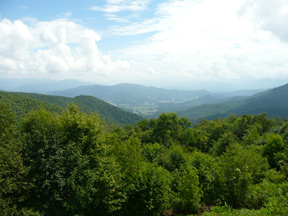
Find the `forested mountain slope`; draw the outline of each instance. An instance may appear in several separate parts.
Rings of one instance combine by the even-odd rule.
[[[257,114],[266,113],[269,117],[273,117],[278,116],[284,118],[288,118],[288,84],[282,86],[256,94],[248,98],[229,101],[223,103],[219,103],[210,105],[203,105],[191,108],[183,111],[177,112],[180,116],[184,116],[188,118],[193,121],[203,118],[212,119],[216,117],[226,117],[230,114],[242,115],[243,114]]]
[[[57,96],[44,95],[40,94],[28,93],[1,92],[0,92],[0,101],[4,102],[12,107],[16,114],[19,118],[33,110],[39,109],[40,106],[47,110],[54,112],[60,112],[68,105],[74,103],[78,104],[85,112],[97,112],[101,117],[107,121],[122,125],[129,124],[134,124],[139,121],[141,117],[133,113],[127,112],[104,101],[91,96],[80,96],[73,98]]]
[[[259,114],[264,112],[266,113],[271,117],[277,116],[281,117],[286,118],[288,117],[288,84],[275,88],[255,95],[252,97],[247,99],[244,104],[238,107],[231,110],[231,112],[232,112],[239,115],[246,113],[251,114]]]

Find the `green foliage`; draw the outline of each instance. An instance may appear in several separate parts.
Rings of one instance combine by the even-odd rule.
[[[160,165],[171,172],[175,170],[181,169],[180,168],[181,166],[187,163],[187,158],[182,148],[179,146],[172,145],[161,154],[157,157],[155,161]]]
[[[124,209],[124,215],[137,215],[141,216],[150,215],[161,215],[164,211],[169,209],[170,205],[171,195],[171,174],[165,169],[154,164],[144,164],[138,171],[133,180],[133,184],[129,186],[127,193],[128,197],[128,200]]]
[[[167,114],[163,113],[161,114],[160,114],[158,119],[156,119],[155,124],[152,128],[153,132],[153,137],[155,141],[159,143],[169,147],[173,142],[178,140],[181,139],[181,133],[182,133],[184,129],[189,128],[192,124],[185,118],[178,119],[178,117],[175,113],[171,113]]]
[[[240,117],[232,116],[226,119],[203,120],[192,128],[189,121],[172,113],[161,114],[159,118],[139,121],[135,126],[128,125],[114,129],[107,128],[105,121],[92,111],[89,115],[81,110],[74,104],[59,112],[42,107],[25,116],[24,121],[17,121],[12,110],[6,105],[0,102],[0,215],[152,215],[194,214],[213,215],[288,215],[288,189],[287,182],[288,172],[287,121],[276,119],[268,120],[266,115],[244,115]],[[32,94],[31,101],[42,97],[43,103],[53,101],[53,97],[44,97]],[[90,98],[80,97],[86,105]],[[55,105],[68,102],[59,100],[54,101]],[[14,99],[20,95],[8,96]]]
[[[232,144],[238,141],[237,140],[236,136],[232,133],[230,132],[226,132],[217,140],[211,149],[212,154],[216,155],[217,156],[221,156],[225,151],[226,153],[226,148],[230,146]]]
[[[174,181],[175,199],[176,200],[175,207],[179,212],[188,213],[197,213],[198,211],[201,195],[201,191],[199,187],[199,183],[198,176],[196,172],[191,166],[184,165],[176,172]]]
[[[37,99],[28,97],[31,94],[26,95],[23,93],[0,92],[0,102],[2,102],[10,106],[13,111],[16,115],[17,119],[19,120],[26,116],[29,112],[37,110],[42,107],[43,108],[51,111],[57,113],[61,112],[62,108],[59,106],[41,101]]]
[[[145,144],[142,149],[142,154],[145,159],[150,162],[158,161],[157,160],[157,158],[164,154],[165,154],[166,150],[167,149],[163,146],[157,143],[151,144],[150,142],[149,144]]]
[[[195,152],[190,155],[189,159],[189,163],[196,169],[199,180],[200,187],[203,193],[201,199],[202,203],[204,203],[209,206],[214,205],[220,204],[223,199],[221,192],[221,186],[222,188],[221,181],[221,176],[218,163],[216,161],[213,157],[207,154],[200,152]]]
[[[12,112],[10,108],[6,105],[0,102],[0,209],[1,215],[5,216],[14,215],[40,215],[35,211],[22,207],[22,202],[25,198],[25,192],[29,186],[24,180],[25,175],[26,177],[27,169],[23,165],[23,161],[20,153],[21,147],[21,143],[18,135],[16,132],[17,128],[15,122],[16,122],[15,117]]]
[[[191,123],[187,118],[178,118],[177,114],[173,113],[161,113],[158,119],[151,119],[150,121],[146,120],[142,120],[136,125],[135,129],[139,134],[142,142],[147,143],[158,142],[158,143],[167,147],[171,146],[174,143],[189,143],[188,136],[190,131]]]
[[[281,151],[282,153],[284,149],[284,145],[282,137],[279,135],[277,135],[271,134],[267,136],[266,144],[264,145],[263,152],[263,156],[267,157],[269,163],[272,168],[275,168],[279,170],[280,166],[279,162],[282,158]]]
[[[77,107],[73,106],[67,109],[60,117],[56,116],[43,110],[33,113],[27,118],[23,124],[23,130],[24,141],[23,146],[24,164],[29,170],[27,177],[34,184],[29,192],[29,197],[26,205],[35,207],[46,214],[57,215],[69,214],[77,212],[81,215],[86,215],[97,211],[103,214],[112,213],[120,209],[124,199],[121,182],[122,177],[119,167],[113,158],[109,156],[107,147],[105,143],[105,136],[101,122],[98,116],[94,114],[88,115],[79,111]]]
[[[228,148],[226,153],[221,156],[219,164],[221,168],[223,175],[224,184],[222,187],[225,200],[228,204],[236,208],[240,208],[245,206],[247,195],[248,195],[249,185],[259,182],[264,173],[268,168],[267,161],[254,149],[249,148],[245,148],[239,145],[240,144],[235,144]]]
[[[83,107],[83,111],[87,113],[96,112],[106,121],[117,125],[134,124],[140,120],[141,120],[141,117],[135,114],[124,111],[114,106],[99,99],[89,96],[80,96],[73,98],[46,95],[29,93],[20,93],[4,92],[0,92],[0,101],[4,102],[10,105],[17,116],[18,120],[21,119],[30,112],[37,110],[41,107],[54,113],[61,113],[65,108],[65,107],[74,103],[79,105],[79,106]]]

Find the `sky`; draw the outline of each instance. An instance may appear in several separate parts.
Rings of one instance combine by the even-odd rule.
[[[118,83],[134,83],[164,87],[172,87],[186,89],[218,89],[264,88],[288,82],[288,0],[140,0],[51,0],[47,1],[31,0],[0,0],[0,78],[46,78],[54,80],[72,79],[110,85]]]

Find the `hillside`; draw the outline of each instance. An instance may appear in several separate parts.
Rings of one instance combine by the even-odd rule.
[[[245,113],[254,114],[259,114],[264,112],[266,113],[271,117],[280,116],[278,117],[288,118],[288,84],[257,94],[252,97],[247,99],[245,103],[241,106],[235,108],[231,110],[234,114],[240,115]]]
[[[0,92],[0,102],[3,102],[9,105],[15,113],[18,119],[22,118],[24,116],[28,113],[32,111],[34,111],[40,108],[41,107],[49,111],[58,113],[62,111],[63,109],[62,107],[54,104],[39,100],[37,98],[29,97],[31,95],[32,97],[32,94],[18,93],[4,92]]]
[[[100,116],[102,118],[109,122],[117,123],[118,125],[133,124],[137,123],[141,118],[141,117],[135,114],[125,111],[106,102],[91,96],[78,96],[74,98],[71,98],[59,96],[54,96],[38,94],[30,93],[0,92],[0,101],[10,105],[15,113],[20,118],[26,114],[41,107],[47,110],[54,112],[61,112],[68,105],[74,103],[78,104],[87,113],[93,112],[97,112]]]
[[[247,98],[229,101],[222,103],[212,104],[208,105],[208,104],[190,108],[183,111],[177,112],[180,116],[184,116],[188,118],[193,121],[203,118],[212,119],[216,117],[226,117],[231,113],[235,114],[239,116],[243,114],[257,114],[266,113],[269,117],[273,117],[278,116],[284,118],[288,118],[288,84],[276,88],[259,93]]]

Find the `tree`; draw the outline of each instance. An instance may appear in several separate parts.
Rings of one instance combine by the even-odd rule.
[[[23,151],[24,159],[24,164],[29,170],[27,177],[33,184],[28,194],[29,198],[28,206],[33,207],[48,215],[68,215],[72,214],[89,215],[99,212],[99,214],[104,215],[112,214],[120,209],[125,199],[122,186],[122,176],[119,167],[114,159],[109,153],[109,149],[105,141],[105,134],[103,130],[102,123],[98,116],[94,114],[86,114],[82,112],[75,106],[70,106],[64,113],[59,116],[43,110],[33,113],[24,121],[22,129],[24,140]]]
[[[185,154],[181,146],[171,145],[169,149],[167,149],[160,154],[158,156],[155,161],[157,163],[169,171],[172,172],[179,169],[182,165],[187,163],[187,159]]]
[[[220,204],[223,199],[221,192],[222,182],[222,176],[220,174],[219,166],[215,158],[214,159],[211,155],[200,152],[194,152],[189,155],[189,164],[190,164],[196,169],[199,180],[199,185],[202,191],[201,203],[208,206]]]
[[[171,209],[171,180],[172,176],[167,170],[161,167],[154,164],[146,164],[148,163],[142,165],[141,169],[139,169],[137,175],[134,176],[133,184],[130,185],[127,192],[128,198],[126,205],[124,209],[124,215],[137,215],[141,216],[152,215],[161,215],[166,210]]]
[[[188,165],[184,165],[176,172],[176,176],[174,180],[174,185],[175,197],[176,201],[175,206],[176,211],[183,213],[189,214],[193,213],[197,213],[198,211],[200,200],[202,194],[200,189],[199,186],[199,182],[198,177],[196,171],[192,168],[193,167]]]
[[[22,157],[20,153],[21,149],[21,142],[18,129],[17,131],[15,117],[10,108],[6,104],[0,102],[0,209],[1,215],[7,216],[10,215],[39,215],[38,213],[29,209],[23,207],[22,203],[26,198],[25,193],[29,186],[29,184],[23,180],[27,173],[27,169],[23,165]]]
[[[272,168],[276,168],[278,170],[280,169],[280,165],[279,162],[284,156],[281,155],[281,154],[284,150],[284,143],[282,137],[279,135],[278,135],[271,134],[267,136],[266,144],[264,145],[263,152],[263,156],[267,157],[269,163]]]
[[[181,136],[183,132],[184,131],[191,126],[191,122],[190,122],[185,118],[180,118],[179,120],[177,114],[173,113],[169,113],[167,114],[163,113],[159,115],[158,119],[156,119],[152,127],[153,134],[152,135],[154,139],[153,141],[159,143],[168,147],[174,142],[176,141],[180,141],[183,137]]]
[[[224,182],[222,188],[224,197],[226,202],[230,205],[236,208],[240,208],[245,206],[245,202],[247,197],[249,193],[249,187],[254,183],[259,183],[264,176],[269,167],[266,159],[262,157],[260,153],[257,149],[252,147],[246,149],[237,143],[230,146],[227,150],[220,158],[219,164],[220,166],[220,170],[222,173]]]

